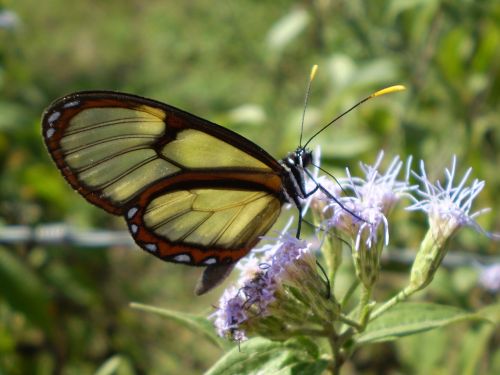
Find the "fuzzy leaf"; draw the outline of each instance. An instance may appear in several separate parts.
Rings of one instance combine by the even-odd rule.
[[[235,348],[222,357],[207,373],[207,375],[257,374],[278,374],[282,375],[289,374],[322,374],[329,363],[325,360],[319,359],[319,350],[312,340],[306,339],[296,339],[285,342],[276,342],[261,338],[256,338],[243,343],[240,348]],[[311,346],[316,346],[313,350]]]
[[[129,305],[133,308],[158,314],[171,320],[192,331],[205,337],[208,341],[223,349],[230,347],[228,341],[222,339],[217,336],[212,323],[206,317],[175,311],[137,303],[132,303]]]
[[[408,302],[398,304],[370,323],[365,331],[357,337],[356,342],[360,344],[394,340],[401,337],[418,333],[445,326],[459,321],[470,320],[487,320],[477,314],[468,312],[457,307],[426,303],[417,303]]]
[[[498,325],[500,322],[500,303],[494,303],[496,304],[489,305],[485,307],[484,307],[477,312],[477,314],[493,323]]]

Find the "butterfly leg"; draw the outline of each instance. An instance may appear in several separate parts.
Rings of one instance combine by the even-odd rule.
[[[316,181],[310,172],[306,169],[304,169],[304,170],[308,176],[308,177],[312,179],[316,185],[316,188],[312,190],[312,191],[305,194],[306,198],[307,197],[313,194],[318,189],[325,194],[328,198],[332,200],[339,205],[342,209],[350,214],[357,219],[363,222],[370,223],[364,219],[356,214],[346,207],[331,193],[320,184],[316,182]]]
[[[297,227],[296,238],[299,239],[300,239],[301,230],[303,217],[302,210],[302,202],[299,197],[294,197],[293,199],[296,206],[299,212],[299,217]]]
[[[331,199],[337,202],[343,207],[332,194],[327,191],[323,186],[316,181],[309,171],[305,170],[305,171],[308,176],[316,185],[311,191],[307,192],[305,188],[305,183],[300,185],[302,194],[305,198],[309,197],[315,193],[319,190],[321,191]],[[325,298],[328,300],[331,296],[331,286],[330,281],[323,267],[317,259],[316,264],[323,274],[325,278],[325,289],[326,287]],[[302,219],[302,214],[300,214],[299,218],[298,233],[300,235],[300,230]]]
[[[305,192],[304,190],[304,197],[306,197],[306,198],[311,196],[312,195],[320,189],[320,184],[318,184],[315,182],[316,183],[316,187],[312,190],[309,192]]]

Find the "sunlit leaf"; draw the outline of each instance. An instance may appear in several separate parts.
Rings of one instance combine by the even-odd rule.
[[[468,312],[457,307],[427,303],[423,303],[404,302],[398,304],[370,323],[365,331],[359,335],[356,340],[358,344],[395,340],[397,338],[422,332],[441,327],[457,322],[467,320],[486,320],[477,314]]]
[[[476,313],[480,316],[496,324],[500,324],[500,303],[495,303],[482,308]]]
[[[136,374],[132,367],[130,363],[127,359],[120,355],[114,355],[105,361],[96,371],[93,375],[131,375]]]
[[[484,360],[488,355],[488,347],[490,341],[498,329],[498,324],[485,324],[475,330],[469,330],[464,333],[461,348],[460,362],[458,366],[461,370],[461,374],[466,375],[474,375],[482,372]]]
[[[241,344],[239,348],[235,348],[222,357],[206,374],[211,375],[254,374],[308,374],[313,375],[318,374],[322,374],[328,365],[327,361],[318,358],[319,350],[310,348],[316,345],[310,340],[291,340],[287,342],[277,342],[259,338],[255,338]]]
[[[286,15],[273,25],[268,34],[267,41],[268,45],[271,50],[279,51],[285,48],[305,29],[309,22],[309,17],[306,11],[301,8],[297,8]]]

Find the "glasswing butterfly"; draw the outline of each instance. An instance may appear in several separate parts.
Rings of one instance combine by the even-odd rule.
[[[228,129],[161,102],[129,94],[105,91],[89,91],[69,94],[53,102],[45,111],[42,119],[43,137],[48,150],[55,163],[69,184],[88,201],[112,214],[124,216],[132,237],[141,248],[165,261],[206,267],[195,292],[200,295],[213,288],[228,275],[238,260],[247,254],[276,221],[285,202],[295,203],[300,212],[302,200],[313,193],[305,190],[305,174],[309,174],[307,167],[312,161],[312,152],[302,145],[279,162],[256,144]],[[397,89],[388,88],[371,95],[345,112],[341,116],[368,99]]]

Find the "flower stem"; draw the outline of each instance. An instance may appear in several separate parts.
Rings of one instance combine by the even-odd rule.
[[[345,294],[340,303],[342,309],[344,309],[346,306],[351,297],[356,290],[360,282],[359,279],[355,279]]]
[[[389,300],[381,306],[371,314],[370,321],[374,320],[386,311],[398,303],[405,300],[417,291],[418,290],[410,287],[407,287],[401,291],[395,296]]]
[[[372,288],[365,285],[364,284],[361,293],[359,308],[360,313],[359,318],[360,332],[364,330],[368,321],[373,306],[370,302],[372,290]]]
[[[339,318],[340,321],[348,325],[349,326],[354,327],[357,331],[361,331],[362,330],[362,326],[357,322],[349,318],[343,314],[339,314],[338,318]]]
[[[341,345],[339,342],[339,337],[333,329],[328,337],[328,340],[331,348],[333,360],[332,366],[329,368],[331,373],[334,375],[340,375],[340,369],[345,360],[346,359],[342,356],[341,349]]]

